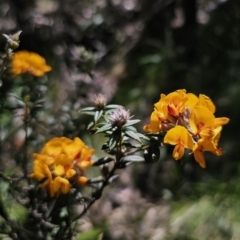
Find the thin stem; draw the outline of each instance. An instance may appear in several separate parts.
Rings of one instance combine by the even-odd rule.
[[[26,178],[27,178],[29,183],[30,183],[29,181],[27,168],[28,158],[28,125],[29,111],[27,103],[25,103],[25,106],[24,111],[25,109],[24,116],[24,128],[26,137],[25,138],[24,151],[24,155],[23,153],[24,158],[22,162],[22,166],[25,179]]]
[[[108,184],[109,183],[109,179],[113,176],[118,167],[120,159],[121,158],[117,159],[113,167],[109,173],[107,177],[103,182],[102,186],[98,189],[98,195],[101,196],[104,189]],[[94,199],[93,197],[84,209],[79,215],[72,219],[73,220],[69,223],[72,223],[81,218],[90,208],[95,202],[95,201],[99,199],[99,197],[95,197]]]
[[[6,50],[5,54],[7,55],[3,58],[3,60],[0,70],[0,77],[2,75],[5,69],[5,65],[6,65],[9,59],[9,52],[8,51],[9,47],[9,43],[7,42],[5,49]]]
[[[125,156],[133,155],[135,153],[149,148],[150,145],[143,145],[145,146],[141,146],[141,147],[128,152],[123,155]]]
[[[3,178],[4,180],[9,182],[10,183],[18,181],[22,179],[22,177],[12,178],[5,176],[1,171],[0,173],[0,178]]]

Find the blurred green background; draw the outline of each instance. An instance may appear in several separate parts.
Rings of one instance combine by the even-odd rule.
[[[55,102],[47,109],[59,122],[53,121],[47,134],[54,135],[76,136],[84,133],[88,120],[84,118],[76,122],[72,116],[66,116],[62,113],[90,105],[96,93],[104,93],[110,102],[123,105],[137,118],[142,119],[139,129],[148,122],[154,103],[158,101],[160,93],[167,93],[182,88],[196,94],[202,93],[209,96],[217,106],[216,117],[230,117],[230,123],[224,127],[219,145],[224,149],[225,153],[221,158],[206,153],[207,168],[202,170],[190,155],[177,163],[171,158],[172,147],[161,147],[162,153],[160,161],[152,165],[142,165],[132,167],[121,175],[119,183],[106,190],[102,200],[96,203],[80,231],[88,231],[86,236],[78,239],[95,239],[95,235],[103,230],[103,239],[150,239],[154,240],[169,239],[225,239],[240,240],[240,206],[239,202],[240,178],[239,158],[240,154],[240,130],[238,125],[240,121],[240,2],[235,0],[65,0],[1,0],[0,5],[0,32],[7,34],[22,30],[20,47],[16,50],[27,50],[36,52],[45,57],[48,63],[53,69],[48,78],[48,98]],[[99,141],[86,135],[85,139],[92,142],[95,147],[100,148]],[[4,52],[5,39],[0,37],[0,51]],[[44,140],[36,138],[41,144]]]

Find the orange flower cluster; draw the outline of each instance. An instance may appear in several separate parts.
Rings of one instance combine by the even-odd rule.
[[[11,65],[11,71],[14,76],[20,75],[26,73],[32,74],[33,75],[39,77],[43,76],[45,73],[50,71],[51,69],[51,67],[47,65],[45,59],[39,55],[35,53],[26,51],[20,51],[13,54]]]
[[[164,143],[175,145],[173,153],[173,158],[177,160],[183,157],[185,148],[189,149],[194,155],[195,160],[204,168],[206,167],[205,159],[203,155],[203,151],[209,151],[218,156],[222,155],[223,151],[221,148],[218,148],[218,142],[222,128],[222,126],[228,123],[229,119],[225,117],[215,118],[214,114],[215,110],[215,106],[209,97],[200,93],[199,97],[191,93],[186,93],[186,90],[182,89],[183,90],[178,90],[167,95],[161,93],[160,100],[154,106],[155,108],[150,117],[150,124],[143,127],[145,131],[155,134],[161,132],[166,132],[164,139]]]
[[[68,193],[73,183],[77,183],[81,185],[85,185],[88,180],[84,175],[85,170],[93,164],[93,160],[91,160],[94,150],[89,148],[77,137],[73,140],[63,137],[56,137],[47,142],[40,153],[40,154],[35,153],[33,156],[35,161],[34,162],[34,168],[33,172],[29,177],[34,178],[38,181],[41,182],[40,187],[47,190],[48,194],[52,197],[56,196],[57,198],[60,194],[64,194]]]

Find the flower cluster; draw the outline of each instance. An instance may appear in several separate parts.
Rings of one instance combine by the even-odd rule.
[[[15,53],[14,53],[12,58],[11,71],[14,76],[20,75],[26,73],[31,74],[35,76],[40,77],[44,75],[47,72],[51,71],[51,67],[47,65],[45,59],[39,55],[35,53],[26,51],[20,51]]]
[[[217,118],[214,116],[215,110],[215,106],[209,97],[200,93],[199,97],[191,93],[186,93],[186,90],[182,89],[183,90],[178,90],[167,95],[161,93],[160,100],[154,106],[155,108],[150,117],[150,124],[144,126],[144,130],[150,133],[156,134],[164,131],[166,134],[163,141],[168,144],[175,145],[173,153],[173,158],[177,160],[183,157],[185,148],[189,149],[194,155],[195,160],[204,168],[206,167],[205,159],[203,155],[203,151],[209,151],[218,156],[222,155],[223,151],[222,149],[218,147],[218,142],[222,128],[222,126],[228,123],[229,119],[225,117]]]
[[[52,197],[56,196],[57,198],[60,194],[64,194],[68,193],[73,183],[77,183],[81,185],[85,185],[88,180],[84,175],[85,170],[89,167],[93,165],[93,160],[91,160],[94,150],[89,148],[77,137],[73,140],[63,137],[55,137],[46,143],[39,155],[36,153],[33,155],[34,159],[34,168],[33,173],[29,176],[35,179],[40,182],[40,187],[46,190],[48,194]]]

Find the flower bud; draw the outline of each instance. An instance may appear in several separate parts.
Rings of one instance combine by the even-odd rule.
[[[104,106],[105,108],[107,102],[107,98],[102,94],[99,94],[95,96],[94,100],[93,100],[95,104],[98,109],[104,109]]]
[[[83,186],[85,186],[88,182],[88,178],[84,176],[80,176],[78,179],[78,183]]]
[[[113,126],[118,126],[120,127],[124,125],[125,123],[133,117],[131,116],[130,115],[129,109],[128,111],[123,108],[124,107],[120,107],[116,109],[110,114],[109,119]]]
[[[19,47],[19,43],[16,41],[9,41],[9,47],[14,50]]]

